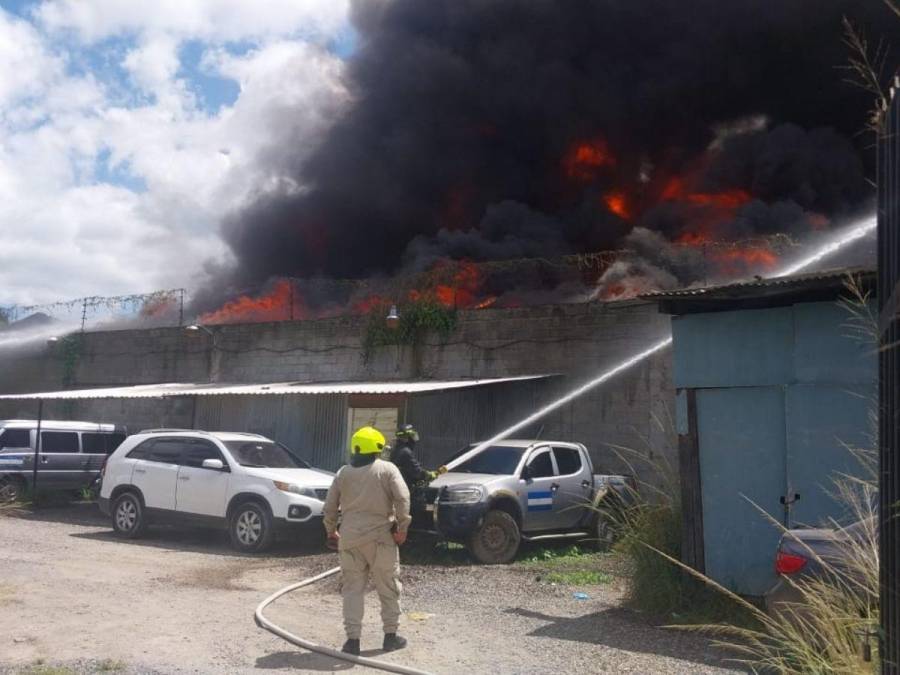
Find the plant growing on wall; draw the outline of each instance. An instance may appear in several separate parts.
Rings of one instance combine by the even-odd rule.
[[[417,347],[428,333],[436,333],[442,341],[447,339],[457,325],[457,312],[455,308],[449,308],[429,296],[404,302],[399,308],[400,318],[396,326],[392,327],[388,325],[385,308],[379,307],[370,314],[365,330],[362,343],[364,361],[368,362],[377,348],[390,345],[405,345]]]
[[[83,342],[83,333],[74,333],[61,338],[59,342],[59,356],[61,360],[62,368],[62,382],[63,386],[71,386],[75,381],[75,376],[78,363],[82,354]]]

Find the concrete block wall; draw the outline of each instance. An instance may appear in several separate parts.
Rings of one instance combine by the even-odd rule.
[[[669,330],[669,317],[660,315],[652,302],[570,304],[460,312],[457,330],[444,342],[432,336],[416,347],[383,346],[366,362],[361,355],[366,318],[344,317],[324,320],[212,326],[215,337],[175,327],[83,333],[75,361],[66,365],[59,344],[50,347],[42,340],[13,351],[0,351],[0,393],[18,393],[61,389],[66,378],[70,388],[173,382],[373,381],[382,380],[482,378],[540,374],[560,375],[547,390],[548,398],[577,386],[662,338]],[[674,464],[674,432],[667,422],[674,404],[669,352],[659,354],[545,418],[543,437],[582,441],[591,448],[600,467],[619,471],[624,467],[609,445],[669,454]],[[193,406],[189,400],[124,402],[98,401],[48,405],[48,412],[69,419],[81,418],[128,423],[130,427],[167,425],[190,426]],[[0,402],[0,417],[33,416],[34,403]]]

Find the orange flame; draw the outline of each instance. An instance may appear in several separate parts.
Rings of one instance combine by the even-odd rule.
[[[624,192],[616,190],[608,192],[604,195],[603,200],[609,210],[623,219],[628,220],[631,218],[631,212]]]
[[[676,176],[669,180],[661,194],[661,200],[666,201],[683,201],[700,206],[712,206],[730,210],[734,210],[750,201],[752,197],[748,192],[742,189],[731,189],[716,193],[692,192],[687,191],[682,178]]]
[[[698,231],[686,231],[682,233],[675,239],[676,243],[683,244],[690,246],[702,246],[711,243],[713,240],[709,233]]]
[[[220,309],[199,316],[199,322],[205,324],[220,324],[231,323],[276,321],[289,319],[291,315],[291,280],[278,280],[267,294],[258,297],[242,296],[236,299],[225,303]],[[295,318],[304,318],[299,315]],[[297,308],[295,303],[295,313]]]
[[[736,246],[732,248],[727,248],[715,251],[711,257],[718,265],[721,272],[734,275],[740,274],[748,268],[761,268],[772,269],[778,262],[778,256],[769,248],[762,246],[748,246],[744,247]]]
[[[441,284],[436,286],[434,294],[438,302],[448,307],[468,308],[474,306],[481,283],[481,273],[477,265],[471,262],[465,261],[459,264],[459,268],[453,276],[452,284]]]
[[[488,297],[484,300],[475,305],[475,309],[484,309],[489,308],[495,305],[498,300],[498,296],[493,295]]]
[[[600,138],[595,140],[577,143],[565,155],[562,162],[564,171],[567,176],[576,180],[589,181],[593,179],[601,168],[615,166],[616,160],[604,139]]]

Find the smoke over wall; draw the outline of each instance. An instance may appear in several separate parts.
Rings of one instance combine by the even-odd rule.
[[[778,232],[801,233],[822,228],[865,207],[873,192],[865,178],[872,162],[860,133],[872,102],[870,95],[845,83],[842,17],[847,16],[873,36],[898,37],[898,23],[879,0],[728,0],[605,0],[360,0],[352,13],[361,41],[346,70],[353,103],[286,184],[305,187],[265,194],[224,224],[224,234],[238,261],[228,283],[235,286],[259,283],[274,276],[357,278],[424,268],[443,258],[481,260],[554,255],[627,247],[638,251],[718,239],[733,240]],[[690,283],[693,253],[661,253],[633,263],[655,266],[659,284]],[[629,276],[621,264],[614,272],[621,278]]]

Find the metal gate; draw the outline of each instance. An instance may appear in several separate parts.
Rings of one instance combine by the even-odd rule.
[[[880,418],[879,431],[880,479],[880,598],[882,633],[882,674],[900,675],[900,526],[900,449],[900,352],[900,327],[897,320],[900,307],[900,190],[900,105],[893,94],[900,84],[896,77],[891,99],[882,121],[878,145],[878,298],[881,321],[881,347],[879,355],[880,383]]]

